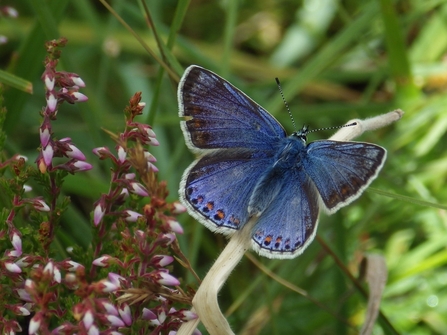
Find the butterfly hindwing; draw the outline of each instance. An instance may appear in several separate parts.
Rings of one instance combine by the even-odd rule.
[[[180,117],[186,117],[186,121],[181,121],[182,129],[189,148],[196,152],[202,149],[237,148],[243,148],[260,150],[271,149],[274,142],[279,138],[284,138],[286,134],[283,128],[276,119],[242,92],[222,78],[210,71],[197,66],[190,66],[185,72],[180,82],[178,91],[179,113]]]
[[[386,150],[379,146],[373,144],[360,142],[342,142],[326,140],[321,140],[312,142],[307,145],[307,154],[303,160],[303,165],[306,171],[315,184],[326,208],[329,213],[333,213],[342,207],[348,204],[359,197],[364,190],[376,177],[385,162],[386,156]]]
[[[260,255],[270,258],[293,258],[302,253],[307,246],[314,238],[318,222],[319,208],[319,198],[317,190],[307,174],[301,169],[291,169],[286,172],[283,179],[281,179],[280,191],[269,206],[262,213],[252,231],[253,247]]]
[[[185,172],[180,187],[180,197],[193,216],[211,230],[230,234],[241,228],[248,220],[248,213],[247,209],[250,196],[259,178],[264,172],[265,167],[273,163],[272,153],[266,152],[255,152],[245,149],[229,149],[215,151],[207,154],[193,163]]]

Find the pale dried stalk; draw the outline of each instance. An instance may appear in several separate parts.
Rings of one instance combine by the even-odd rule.
[[[388,275],[386,263],[384,257],[380,255],[366,255],[366,280],[369,286],[369,295],[365,319],[365,321],[360,332],[360,335],[368,335],[372,334],[374,325],[379,314],[382,295],[386,284]]]
[[[246,224],[243,229],[233,234],[225,248],[222,252],[205,277],[197,291],[193,301],[194,308],[191,310],[198,314],[199,319],[193,320],[183,324],[176,335],[190,335],[198,325],[199,321],[203,323],[210,335],[234,335],[226,319],[220,310],[218,303],[217,297],[220,290],[232,271],[240,261],[247,250],[251,248],[251,229],[255,223],[255,218]],[[353,126],[342,128],[330,138],[331,140],[346,141],[352,140],[366,131],[373,130],[386,126],[400,119],[404,112],[399,109],[394,111],[368,119],[362,120],[357,119],[349,121],[347,124],[355,123]]]
[[[228,243],[203,280],[192,301],[194,308],[191,310],[199,315],[199,319],[193,320],[183,324],[178,331],[176,335],[188,335],[192,333],[200,321],[204,324],[209,333],[213,335],[222,334],[233,334],[227,320],[221,312],[219,306],[217,298],[220,290],[232,271],[240,261],[247,250],[251,248],[251,230],[257,218],[254,218],[247,223],[242,230],[236,232],[230,239]]]

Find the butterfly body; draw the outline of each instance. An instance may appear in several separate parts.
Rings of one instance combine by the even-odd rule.
[[[252,218],[258,218],[252,232],[253,248],[262,255],[271,258],[293,258],[300,254],[313,239],[316,230],[320,208],[331,214],[356,199],[377,175],[385,161],[386,150],[376,145],[360,142],[342,142],[323,140],[306,143],[307,128],[287,136],[285,131],[276,119],[242,92],[226,81],[212,72],[197,66],[191,66],[185,72],[179,85],[178,96],[180,108],[179,115],[187,119],[181,123],[188,147],[200,156],[184,173],[179,190],[180,198],[193,216],[211,230],[230,235],[241,228]]]

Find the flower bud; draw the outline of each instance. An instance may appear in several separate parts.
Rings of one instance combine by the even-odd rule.
[[[165,271],[157,270],[153,272],[152,272],[151,276],[155,282],[159,283],[157,284],[172,286],[176,286],[180,285],[180,281],[176,278]]]
[[[125,324],[121,319],[116,316],[112,315],[107,315],[106,318],[110,323],[112,326],[117,327],[124,327],[125,325]]]

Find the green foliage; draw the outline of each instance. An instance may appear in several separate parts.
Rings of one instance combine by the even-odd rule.
[[[97,1],[70,1],[10,2],[21,14],[16,20],[1,18],[0,30],[10,41],[0,49],[1,68],[34,85],[33,96],[13,86],[4,86],[4,105],[8,111],[3,129],[9,138],[4,146],[5,158],[20,153],[32,162],[37,158],[39,112],[45,103],[40,78],[45,50],[43,41],[64,36],[70,41],[64,51],[60,66],[80,75],[87,86],[83,91],[89,98],[88,103],[63,106],[54,129],[58,136],[70,137],[86,155],[89,162],[97,161],[90,149],[107,144],[111,148],[115,145],[102,129],[119,132],[122,124],[122,110],[134,92],[140,91],[147,104],[142,117],[153,126],[161,145],[150,150],[157,159],[158,179],[167,181],[170,200],[175,200],[181,175],[194,157],[186,148],[179,125],[176,89],[181,69],[191,64],[201,65],[222,75],[271,112],[291,132],[293,128],[273,78],[279,77],[296,122],[315,128],[343,124],[350,119],[375,116],[399,107],[405,111],[404,118],[392,126],[365,134],[360,139],[388,148],[388,160],[378,178],[359,200],[331,216],[321,215],[318,233],[356,277],[363,254],[380,253],[386,258],[389,274],[381,306],[382,312],[399,334],[443,334],[447,328],[447,221],[445,209],[447,198],[447,152],[446,148],[447,116],[447,31],[445,21],[446,1],[409,1],[323,1],[147,1],[153,26],[148,28],[141,1],[113,1],[113,10],[133,29],[134,35]],[[316,240],[300,258],[289,261],[259,260],[268,268],[282,278],[300,287],[326,307],[331,313],[272,279],[246,258],[234,272],[219,297],[223,311],[228,310],[230,323],[238,335],[251,323],[256,334],[356,334],[362,325],[366,302]],[[89,226],[92,204],[107,187],[111,172],[106,165],[97,164],[91,172],[66,177],[62,189],[63,195],[70,195],[74,204],[62,217],[57,241],[61,254],[66,246],[88,246],[91,236]],[[180,219],[185,231],[179,243],[194,268],[202,278],[226,242],[224,237],[212,234],[186,214]],[[394,333],[382,323],[375,326],[374,334]],[[184,279],[195,288],[198,284],[193,276],[184,272]],[[325,132],[311,135],[310,140],[329,137]],[[5,136],[0,134],[0,148]],[[154,59],[149,50],[160,59]]]

